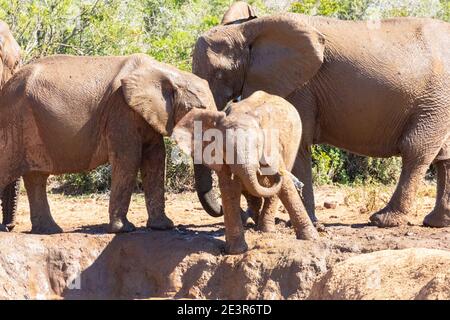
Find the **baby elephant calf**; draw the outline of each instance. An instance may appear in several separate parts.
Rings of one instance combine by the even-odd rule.
[[[176,125],[172,136],[186,153],[194,155],[194,162],[204,164],[217,172],[219,179],[219,185],[221,192],[226,231],[226,252],[233,254],[245,252],[248,248],[245,241],[243,227],[240,215],[240,205],[241,193],[245,191],[254,196],[264,198],[264,205],[258,220],[261,224],[274,222],[273,216],[278,206],[278,197],[287,209],[298,239],[312,240],[318,238],[318,234],[304,209],[300,198],[289,172],[293,166],[301,139],[301,121],[297,111],[292,105],[282,98],[259,91],[248,98],[231,106],[227,113],[208,110],[192,110]]]

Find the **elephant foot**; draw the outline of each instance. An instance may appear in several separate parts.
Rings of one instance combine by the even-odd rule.
[[[318,232],[325,232],[327,231],[325,225],[321,222],[317,220],[311,223],[313,224],[313,225]],[[290,219],[289,221],[286,222],[285,227],[292,227],[292,223]]]
[[[399,211],[395,211],[385,208],[370,216],[371,225],[376,226],[382,228],[396,227],[407,224],[407,217],[405,213]]]
[[[9,231],[6,226],[5,226],[2,224],[0,224],[0,232],[8,232]]]
[[[7,227],[6,228],[8,232],[10,232],[15,228],[15,224],[9,224],[5,226]]]
[[[276,231],[275,225],[275,221],[274,220],[272,221],[260,221],[260,222],[257,227],[257,230],[266,233],[271,233]]]
[[[324,224],[317,220],[313,222],[313,225],[318,232],[325,232],[326,230],[326,228]]]
[[[174,225],[173,221],[164,214],[161,214],[155,217],[153,216],[148,220],[147,224],[147,227],[156,230],[166,230],[173,229]]]
[[[63,229],[53,222],[53,223],[34,225],[32,226],[31,233],[34,234],[39,234],[46,235],[63,233]]]
[[[248,221],[251,217],[252,220],[254,220],[252,214],[254,213],[249,209],[248,209],[245,211],[241,210],[241,219],[243,226],[245,226],[250,222]]]
[[[313,223],[313,224],[318,223],[319,220],[318,219],[315,214],[315,213],[310,215],[308,212],[308,215],[310,219]]]
[[[300,231],[301,232],[296,232],[296,236],[298,240],[318,240],[320,237],[319,233],[313,225],[309,225],[311,226],[307,226]]]
[[[225,251],[228,254],[235,255],[244,253],[248,251],[248,246],[245,240],[237,240],[233,241],[228,241],[226,242]]]
[[[111,221],[108,227],[108,232],[111,233],[126,233],[131,232],[136,230],[136,227],[130,222],[125,218],[123,219],[118,219],[114,221]]]
[[[427,215],[424,219],[423,223],[425,226],[438,228],[449,227],[450,225],[450,211],[446,210],[442,211],[434,210],[432,212]]]

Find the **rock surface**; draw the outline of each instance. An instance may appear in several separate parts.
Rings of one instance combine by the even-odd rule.
[[[244,255],[229,256],[222,254],[223,242],[212,235],[184,230],[140,232],[116,236],[75,233],[46,236],[12,233],[0,233],[0,299],[99,299],[184,298],[231,299],[450,299],[450,251],[427,249],[384,250],[362,255],[360,245],[345,248],[324,238],[317,243],[306,241],[287,241],[285,234],[277,233],[265,236],[255,232],[250,238],[250,251]]]
[[[333,266],[318,283],[313,287],[310,299],[443,299],[450,299],[450,252],[441,250],[417,248],[401,250],[387,250],[354,256]]]
[[[174,232],[138,232],[119,236],[99,235],[65,234],[50,236],[40,236],[21,234],[0,233],[0,299],[39,299],[60,298],[75,299],[98,298],[131,299],[156,297],[177,298],[241,299],[306,299],[318,275],[326,271],[326,250],[322,245],[300,240],[297,247],[293,247],[279,239],[259,243],[259,248],[238,256],[228,256],[221,254],[222,241],[202,235],[184,234]]]

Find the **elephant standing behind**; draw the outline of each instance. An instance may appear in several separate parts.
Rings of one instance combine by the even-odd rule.
[[[444,227],[450,224],[450,24],[433,19],[401,18],[382,20],[378,26],[362,21],[347,21],[289,13],[257,18],[249,15],[246,20],[241,16],[242,10],[238,8],[238,21],[213,28],[198,39],[193,56],[193,72],[208,81],[219,109],[223,109],[229,100],[249,97],[254,91],[261,90],[284,97],[293,104],[301,115],[303,126],[302,142],[292,173],[305,183],[303,198],[308,213],[315,222],[311,161],[311,145],[325,143],[359,154],[376,157],[402,156],[403,164],[399,184],[387,206],[371,216],[372,223],[381,227],[392,227],[405,223],[414,201],[418,183],[431,163],[436,163],[438,175],[436,206],[423,222],[428,226]],[[215,207],[213,203],[207,209]]]
[[[5,84],[17,70],[20,66],[21,62],[21,57],[20,48],[13,36],[7,24],[0,20],[0,91]],[[20,185],[20,181],[16,180],[5,187],[1,196],[1,200],[3,215],[3,226],[0,224],[0,229],[4,229],[11,230],[14,226],[13,222],[15,218]]]
[[[245,191],[256,197],[264,197],[264,204],[258,219],[258,225],[273,225],[279,202],[278,197],[287,210],[298,239],[306,239],[313,240],[318,238],[318,234],[302,205],[301,200],[289,173],[295,161],[301,137],[301,121],[296,109],[284,99],[258,91],[246,99],[231,105],[227,113],[207,110],[192,110],[178,123],[173,132],[173,137],[183,151],[193,155],[202,151],[202,163],[216,171],[219,179],[225,223],[226,251],[233,254],[245,252],[248,248],[244,236],[240,206],[241,192]],[[215,141],[210,145],[203,144],[213,136]],[[201,150],[195,150],[200,145],[205,145]],[[210,158],[208,151],[214,147]],[[194,127],[201,125],[201,130]]]
[[[215,104],[207,83],[196,76],[159,62],[143,54],[122,57],[94,57],[52,56],[38,60],[20,69],[3,88],[0,104],[0,140],[3,150],[0,160],[0,192],[12,181],[23,175],[30,204],[32,233],[54,233],[62,231],[51,216],[46,193],[46,181],[50,174],[74,173],[89,170],[108,162],[112,167],[112,180],[109,211],[110,215],[109,232],[126,232],[135,229],[126,216],[137,173],[140,169],[149,218],[148,227],[163,229],[172,227],[174,223],[165,215],[164,196],[165,152],[163,136],[170,135],[174,126],[191,108],[207,108],[215,110]]]

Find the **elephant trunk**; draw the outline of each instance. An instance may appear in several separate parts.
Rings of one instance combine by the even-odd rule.
[[[3,220],[2,224],[6,227],[9,232],[14,228],[15,224],[17,207],[18,200],[20,188],[20,180],[18,179],[7,186],[3,191],[1,199],[2,210],[3,216]]]
[[[215,217],[219,217],[223,216],[223,211],[221,206],[218,202],[214,195],[213,188],[212,171],[207,167],[203,165],[199,164],[194,164],[195,184],[198,197],[204,209],[210,216]]]
[[[282,184],[282,177],[278,174],[275,176],[276,180],[274,184],[270,187],[266,187],[261,185],[258,180],[256,169],[252,167],[248,166],[240,166],[234,173],[240,178],[243,184],[247,191],[252,195],[256,197],[271,197],[275,195],[280,191]]]

